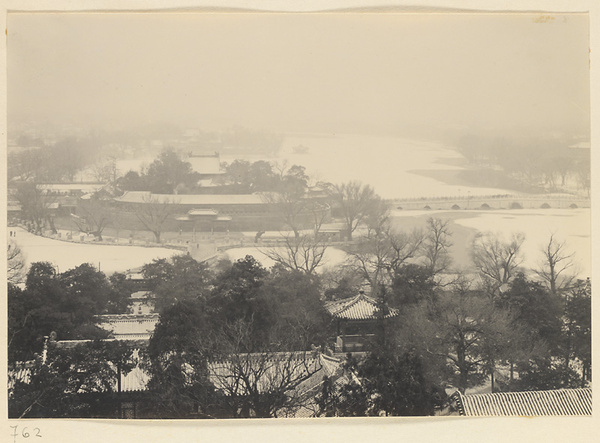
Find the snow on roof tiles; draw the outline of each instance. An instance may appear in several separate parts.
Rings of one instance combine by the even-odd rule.
[[[120,340],[135,339],[149,339],[159,319],[159,314],[145,314],[141,315],[135,314],[123,314],[109,315],[101,315],[97,316],[98,326],[106,330],[110,331],[115,338]]]
[[[580,416],[591,415],[592,399],[591,388],[581,388],[579,389],[567,389],[540,391],[533,391],[464,395],[457,391],[456,396],[460,415],[469,416]]]
[[[377,301],[361,292],[357,296],[347,299],[330,302],[325,306],[328,311],[334,318],[346,320],[361,320],[374,319],[378,318],[378,305]],[[389,312],[384,318],[390,318],[398,315],[398,311],[393,308],[389,308]]]
[[[225,194],[221,195],[215,194],[180,194],[176,195],[162,194],[151,194],[150,192],[138,191],[127,191],[121,196],[114,199],[115,201],[125,203],[147,203],[151,199],[157,202],[163,202],[184,205],[212,205],[216,206],[221,205],[252,205],[265,204],[264,196],[257,194]]]

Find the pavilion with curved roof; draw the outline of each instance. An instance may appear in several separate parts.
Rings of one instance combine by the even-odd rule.
[[[382,305],[375,299],[366,295],[363,291],[359,291],[358,295],[348,298],[329,302],[325,304],[325,308],[336,323],[337,336],[335,347],[335,352],[360,352],[366,350],[370,341],[374,336],[376,326],[378,321],[390,319],[396,317],[399,313],[397,309],[387,307]],[[382,307],[387,312],[381,312]]]

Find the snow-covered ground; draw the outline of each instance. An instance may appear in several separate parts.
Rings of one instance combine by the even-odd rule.
[[[22,250],[27,266],[34,262],[48,261],[58,266],[60,273],[84,263],[90,263],[108,274],[125,271],[129,269],[141,266],[158,258],[165,258],[182,253],[181,251],[173,249],[153,247],[88,244],[73,243],[34,235],[20,228],[8,228],[8,230],[16,231],[18,235],[14,239]]]
[[[283,248],[259,247],[243,247],[241,248],[233,248],[226,251],[228,258],[233,262],[243,258],[247,255],[251,255],[266,268],[271,268],[275,262],[262,252],[266,249],[281,250],[283,253]],[[339,249],[330,246],[325,252],[321,265],[317,268],[317,272],[319,272],[335,266],[343,262],[346,258],[346,253]]]
[[[521,232],[526,236],[523,244],[524,266],[535,269],[543,258],[540,250],[547,245],[551,234],[559,242],[565,241],[565,250],[569,253],[574,253],[573,260],[577,266],[572,271],[577,270],[580,278],[591,277],[591,218],[590,209],[584,208],[580,209],[558,209],[470,211],[471,214],[476,213],[474,217],[454,219],[455,223],[482,231],[489,231],[498,233],[508,239],[512,233]]]
[[[482,232],[491,231],[506,239],[514,233],[521,232],[526,236],[522,248],[524,259],[523,266],[531,269],[538,268],[543,257],[540,251],[547,243],[552,233],[557,241],[565,241],[565,252],[574,253],[573,260],[575,266],[570,270],[577,273],[580,278],[591,276],[591,221],[589,207],[578,209],[543,209],[451,211],[446,210],[416,211],[394,211],[394,217],[400,219],[404,217],[415,218],[422,218],[423,223],[413,220],[409,225],[424,224],[425,217],[451,218],[453,223]],[[227,254],[232,262],[247,255],[252,255],[266,267],[273,266],[273,261],[260,251],[266,247],[244,247],[227,250]],[[337,265],[345,260],[346,255],[342,250],[330,247],[326,252],[322,269]],[[455,248],[469,248],[471,244],[457,244]],[[402,221],[399,225],[402,230]]]

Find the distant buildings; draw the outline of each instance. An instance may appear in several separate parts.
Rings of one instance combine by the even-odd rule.
[[[165,230],[176,232],[180,230],[189,231],[231,230],[237,231],[278,230],[283,227],[283,217],[277,204],[269,202],[268,194],[181,194],[177,195],[165,194],[155,194],[145,191],[127,191],[121,196],[113,199],[116,206],[124,211],[134,211],[144,205],[160,203],[170,205],[172,209],[173,216]],[[297,214],[297,220],[300,225],[312,228],[314,221],[314,214],[310,211],[305,211]],[[330,208],[325,206],[321,209],[328,212]]]
[[[206,179],[215,178],[223,174],[220,162],[220,156],[218,152],[207,153],[189,152],[184,156],[184,160],[190,163],[194,171],[202,175],[202,178]]]
[[[96,316],[97,324],[101,328],[111,332],[111,338],[118,340],[131,340],[147,342],[150,338],[159,320],[159,314],[154,312],[154,296],[151,291],[147,290],[147,282],[139,269],[127,271],[127,279],[134,291],[130,296],[129,314],[108,314]]]

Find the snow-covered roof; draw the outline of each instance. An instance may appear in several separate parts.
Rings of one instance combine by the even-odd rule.
[[[329,302],[324,306],[330,314],[335,318],[345,320],[362,320],[377,319],[379,307],[377,301],[372,298],[367,296],[361,291],[357,296],[340,300]],[[398,311],[393,308],[389,308],[389,312],[385,316],[385,318],[390,318],[398,315]]]
[[[145,299],[152,298],[154,297],[151,291],[146,291],[139,291],[133,292],[130,296],[131,299]]]
[[[159,320],[159,314],[155,313],[151,314],[129,314],[107,315],[97,315],[98,326],[112,333],[113,337],[118,340],[149,340]]]
[[[188,215],[193,216],[217,216],[219,212],[213,209],[193,209],[188,211]]]
[[[591,388],[582,388],[578,389],[566,389],[539,391],[509,392],[501,393],[463,395],[459,391],[455,395],[460,415],[469,416],[582,416],[591,415],[592,403],[592,393]]]
[[[259,194],[225,194],[221,195],[215,194],[180,194],[176,195],[164,194],[153,194],[143,191],[127,191],[121,196],[114,199],[115,201],[125,203],[147,203],[151,200],[160,203],[167,203],[183,205],[208,205],[212,206],[227,205],[256,205],[265,204],[263,197]]]
[[[99,190],[103,188],[107,183],[97,183],[99,182],[91,183],[81,182],[79,183],[46,183],[38,185],[40,189],[50,191],[81,191],[94,192]]]

